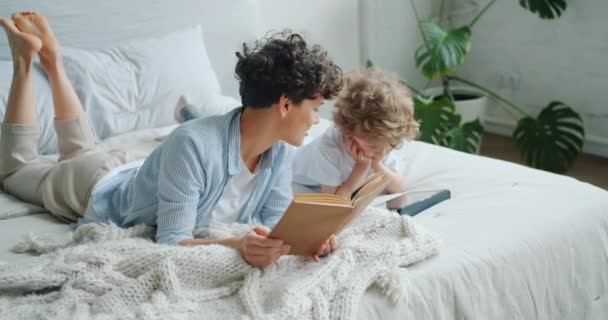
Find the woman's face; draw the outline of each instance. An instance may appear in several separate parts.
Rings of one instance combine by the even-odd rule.
[[[291,107],[294,109],[290,111],[285,128],[284,141],[292,145],[297,146],[302,145],[305,138],[308,134],[309,129],[315,124],[319,123],[320,115],[319,116],[320,107],[324,101],[323,97],[319,95],[316,99],[305,99],[299,104],[295,104]]]

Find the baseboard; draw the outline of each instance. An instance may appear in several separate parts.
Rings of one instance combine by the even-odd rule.
[[[504,136],[512,136],[512,133],[515,127],[514,123],[497,117],[485,116],[484,124],[486,131]],[[583,153],[585,153],[608,158],[608,138],[587,135],[586,138],[585,143],[583,147]]]

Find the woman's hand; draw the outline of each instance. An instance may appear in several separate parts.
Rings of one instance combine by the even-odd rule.
[[[251,265],[255,267],[265,267],[275,262],[283,255],[287,254],[290,250],[290,246],[283,243],[283,241],[279,239],[271,239],[267,238],[270,232],[269,228],[262,226],[257,226],[241,239],[240,243],[239,250],[244,259]]]
[[[320,247],[316,254],[312,256],[313,261],[318,262],[320,262],[320,257],[328,255],[334,251],[337,247],[337,241],[336,236],[332,234],[328,240]]]

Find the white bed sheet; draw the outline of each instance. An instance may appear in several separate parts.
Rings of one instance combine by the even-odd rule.
[[[401,278],[405,294],[396,305],[391,305],[374,290],[368,290],[360,308],[362,319],[608,319],[608,192],[568,177],[556,175],[493,159],[470,155],[418,142],[409,144],[400,153],[404,177],[411,188],[449,188],[452,192],[452,199],[428,209],[414,219],[442,236],[445,246],[438,256],[415,266],[402,273]]]
[[[438,256],[401,272],[404,295],[393,305],[373,287],[368,290],[360,304],[358,318],[369,319],[608,319],[608,192],[571,178],[556,175],[493,159],[465,154],[419,142],[411,142],[397,152],[402,162],[402,172],[410,188],[450,188],[453,198],[427,210],[416,217],[417,221],[441,235],[446,244]],[[0,261],[18,261],[28,258],[8,251],[26,232],[67,235],[68,227],[47,214],[36,214],[0,221]],[[142,156],[158,143],[154,138],[170,132],[171,127],[143,131],[115,137],[104,143],[103,148],[127,147]],[[331,123],[324,121],[311,131],[311,136],[318,136]]]

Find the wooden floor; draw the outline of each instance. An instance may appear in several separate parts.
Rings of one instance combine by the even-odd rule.
[[[604,158],[586,154],[581,154],[572,167],[566,174],[582,181],[588,182],[604,189],[608,190],[608,158]],[[480,153],[485,156],[519,163],[523,163],[520,158],[519,152],[516,148],[511,138],[488,133],[486,133],[483,138]]]

